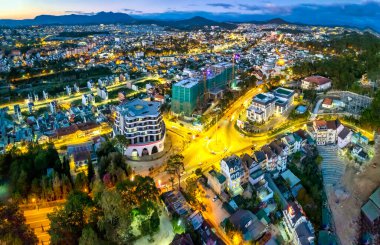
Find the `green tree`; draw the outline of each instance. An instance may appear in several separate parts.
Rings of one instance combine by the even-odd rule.
[[[178,180],[178,185],[179,189],[181,188],[180,184],[182,171],[184,171],[184,165],[183,161],[184,159],[183,155],[179,154],[175,154],[175,155],[170,156],[167,162],[166,171],[167,172],[172,175],[176,176]]]
[[[86,175],[82,172],[80,173],[78,173],[75,179],[75,190],[80,191],[85,191],[83,190],[88,189],[88,183]]]
[[[128,147],[129,141],[126,137],[125,135],[116,135],[113,140],[113,141],[117,146],[117,147],[121,149],[121,152],[124,156],[124,149]]]
[[[93,245],[98,244],[100,243],[100,239],[99,239],[97,234],[90,226],[86,226],[82,231],[82,234],[79,240],[79,245]]]
[[[86,209],[93,206],[93,204],[91,200],[87,194],[82,192],[72,192],[69,196],[67,201],[63,209],[55,209],[54,213],[47,214],[50,221],[50,228],[48,232],[51,238],[51,244],[77,244],[79,239],[82,235],[82,231],[87,222],[89,218],[88,213]]]
[[[274,196],[274,200],[277,206],[277,210],[283,210],[285,207],[284,208],[280,197],[279,194],[275,193]]]
[[[91,159],[88,160],[87,171],[87,176],[88,182],[91,186],[92,181],[93,182],[95,175],[95,173],[92,161],[91,160]]]
[[[201,168],[198,168],[195,170],[195,174],[199,176],[202,176],[203,173]]]
[[[0,241],[6,244],[38,244],[38,240],[37,238],[31,229],[30,226],[25,224],[25,218],[22,212],[17,205],[18,204],[8,202],[4,203],[0,201]]]
[[[169,179],[169,183],[170,182],[172,186],[172,190],[174,190],[174,183],[175,179],[172,175]]]

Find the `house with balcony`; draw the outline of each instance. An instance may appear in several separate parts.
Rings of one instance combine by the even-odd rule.
[[[332,120],[328,121],[324,120],[317,120],[313,122],[314,135],[317,145],[323,145],[336,144],[337,140],[337,137],[339,133],[343,128],[339,120]]]
[[[313,245],[315,240],[314,228],[309,220],[304,216],[304,212],[301,206],[296,202],[290,202],[288,207],[282,211],[283,213],[285,224],[286,229],[291,236],[292,244],[299,245]]]
[[[223,159],[222,159],[220,164],[221,166],[221,171],[226,178],[227,180],[227,189],[231,196],[235,196],[243,193],[243,189],[241,186],[242,182],[242,180],[244,177],[244,170],[242,165],[242,161],[238,156],[234,155],[230,156]]]

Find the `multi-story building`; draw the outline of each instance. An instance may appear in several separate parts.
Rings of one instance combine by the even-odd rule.
[[[319,145],[336,144],[338,135],[343,128],[339,120],[333,120],[329,121],[321,120],[317,120],[313,122],[314,136],[316,140],[317,145]]]
[[[269,145],[269,146],[276,155],[277,157],[277,161],[276,166],[277,170],[281,172],[287,169],[287,158],[289,154],[289,150],[288,146],[284,143],[278,140],[275,141],[272,141]]]
[[[215,170],[211,170],[206,173],[207,179],[207,184],[213,189],[216,194],[220,195],[226,188],[227,187],[226,184],[227,183],[226,178],[223,174],[220,173]]]
[[[191,116],[195,109],[199,100],[200,100],[204,90],[202,85],[199,80],[200,79],[194,78],[188,78],[190,79],[183,80],[176,83],[172,86],[172,95],[171,110],[176,114],[182,114],[187,116]]]
[[[207,68],[203,71],[203,74],[177,82],[172,87],[172,101],[171,110],[176,114],[181,114],[187,116],[191,116],[195,110],[197,106],[197,104],[202,103],[205,97],[210,98],[220,98],[223,94],[223,92],[227,86],[233,79],[234,76],[233,71],[233,67],[231,63],[220,63],[211,66]]]
[[[82,103],[83,105],[87,105],[95,103],[95,96],[94,98],[93,94],[83,94],[82,97]]]
[[[289,149],[289,154],[293,154],[299,151],[300,151],[302,143],[302,138],[296,134],[295,133],[291,133],[281,138],[281,141],[287,145]]]
[[[267,121],[272,115],[277,114],[281,115],[289,109],[292,104],[294,100],[294,92],[295,91],[280,87],[269,93],[260,93],[254,97],[250,106],[247,111],[247,116],[250,121],[263,122]]]
[[[311,223],[303,214],[304,213],[301,206],[295,202],[291,202],[287,208],[287,209],[283,210],[284,219],[288,233],[291,235],[291,239],[294,240],[292,244],[299,245],[310,245],[314,244],[315,236],[313,227]]]
[[[294,90],[286,89],[288,88],[279,87],[272,91],[272,94],[276,97],[275,110],[277,114],[282,114],[288,110],[294,101],[294,94],[295,94]]]
[[[275,96],[269,93],[262,93],[257,95],[253,98],[251,106],[247,109],[247,116],[249,120],[259,122],[263,122],[268,121],[268,120],[275,112],[275,104],[276,100]]]
[[[242,193],[243,191],[242,187],[241,186],[242,179],[244,178],[244,170],[242,165],[242,161],[238,156],[234,155],[230,156],[221,160],[221,172],[223,173],[227,180],[227,188],[231,195],[235,196]]]
[[[106,88],[104,87],[98,87],[97,90],[97,95],[103,100],[108,100],[108,92]]]
[[[166,133],[165,125],[160,111],[160,102],[149,102],[138,99],[136,99],[127,103],[119,105],[116,110],[116,117],[114,131],[114,135],[122,134],[129,140],[129,144],[124,153],[129,156],[137,156],[150,155],[164,150],[165,133]]]
[[[307,77],[302,80],[301,88],[303,89],[310,90],[322,91],[331,88],[332,84],[331,80],[325,77],[321,76],[309,76],[311,77]]]

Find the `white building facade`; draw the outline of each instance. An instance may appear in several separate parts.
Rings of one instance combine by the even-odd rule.
[[[166,131],[165,125],[160,110],[160,102],[149,102],[138,99],[134,100],[116,107],[116,117],[114,131],[114,135],[122,134],[129,140],[129,144],[125,151],[125,155],[135,157],[141,157],[141,156],[154,154],[163,151]]]

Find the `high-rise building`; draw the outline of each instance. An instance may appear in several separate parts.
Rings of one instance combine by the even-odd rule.
[[[172,98],[171,109],[174,113],[189,116],[193,113],[197,105],[197,103],[203,93],[203,87],[199,80],[195,78],[188,78],[190,79],[183,80],[173,85],[172,90]]]
[[[136,99],[127,103],[119,105],[116,110],[116,118],[114,128],[114,135],[124,135],[130,143],[125,150],[125,154],[129,156],[139,156],[150,155],[164,150],[165,133],[166,133],[165,125],[160,111],[160,102],[148,102],[140,99]]]
[[[233,81],[234,76],[233,73],[233,65],[230,63],[218,63],[220,64],[213,65],[208,68],[204,70],[203,75],[198,77],[185,79],[176,83],[172,86],[172,101],[171,110],[176,114],[181,114],[187,116],[191,116],[194,111],[199,103],[202,103],[205,97],[208,98],[220,98],[223,94],[223,92],[229,83]]]

